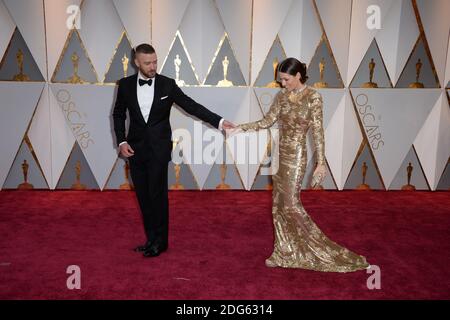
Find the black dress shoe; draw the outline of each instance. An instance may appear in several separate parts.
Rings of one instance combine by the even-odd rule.
[[[144,257],[156,257],[160,255],[163,252],[167,250],[167,245],[152,245],[145,250],[143,254]]]
[[[148,241],[146,244],[138,246],[133,250],[136,252],[144,252],[149,248],[152,246],[152,242]]]

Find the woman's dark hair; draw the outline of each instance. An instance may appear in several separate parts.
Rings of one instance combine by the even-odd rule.
[[[300,73],[301,77],[300,81],[304,84],[307,80],[308,79],[307,72],[307,68],[306,64],[301,62],[295,58],[287,58],[279,64],[278,68],[278,72],[286,73],[295,76],[299,73]]]

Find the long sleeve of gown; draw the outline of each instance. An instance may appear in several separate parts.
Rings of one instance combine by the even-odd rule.
[[[257,121],[244,124],[238,125],[238,128],[242,129],[244,131],[252,130],[255,131],[262,129],[266,129],[270,127],[277,121],[279,114],[280,109],[280,105],[279,101],[280,93],[278,93],[273,102],[269,110],[262,120]]]
[[[316,160],[319,165],[325,165],[325,144],[323,124],[323,106],[322,97],[319,92],[315,92],[311,97],[310,104],[311,112],[312,120],[311,118],[312,124],[312,132],[315,146],[316,154]]]

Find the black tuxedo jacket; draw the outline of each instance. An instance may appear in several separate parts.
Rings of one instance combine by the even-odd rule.
[[[141,158],[153,156],[164,162],[170,161],[172,150],[172,133],[169,118],[172,105],[175,103],[188,113],[218,128],[221,117],[196,102],[182,92],[173,79],[157,74],[155,78],[154,98],[147,124],[142,115],[138,101],[137,94],[137,84],[138,74],[120,79],[113,115],[115,136],[116,134],[117,144],[125,141],[132,147],[135,152],[134,157]],[[127,109],[130,117],[130,126],[127,136],[126,133],[125,122]]]

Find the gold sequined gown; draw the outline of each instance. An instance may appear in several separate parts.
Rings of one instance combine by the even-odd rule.
[[[272,254],[266,261],[266,265],[273,267],[300,268],[328,272],[350,272],[368,268],[369,265],[364,257],[356,254],[328,239],[312,220],[303,207],[300,200],[301,184],[305,173],[307,161],[306,138],[308,130],[312,129],[316,151],[318,164],[325,164],[325,152],[323,122],[322,97],[314,88],[307,86],[299,90],[288,91],[283,88],[275,98],[268,112],[262,120],[250,123],[239,125],[243,131],[265,129],[270,128],[277,120],[279,127],[279,169],[273,176],[272,210],[275,233],[274,249]]]

